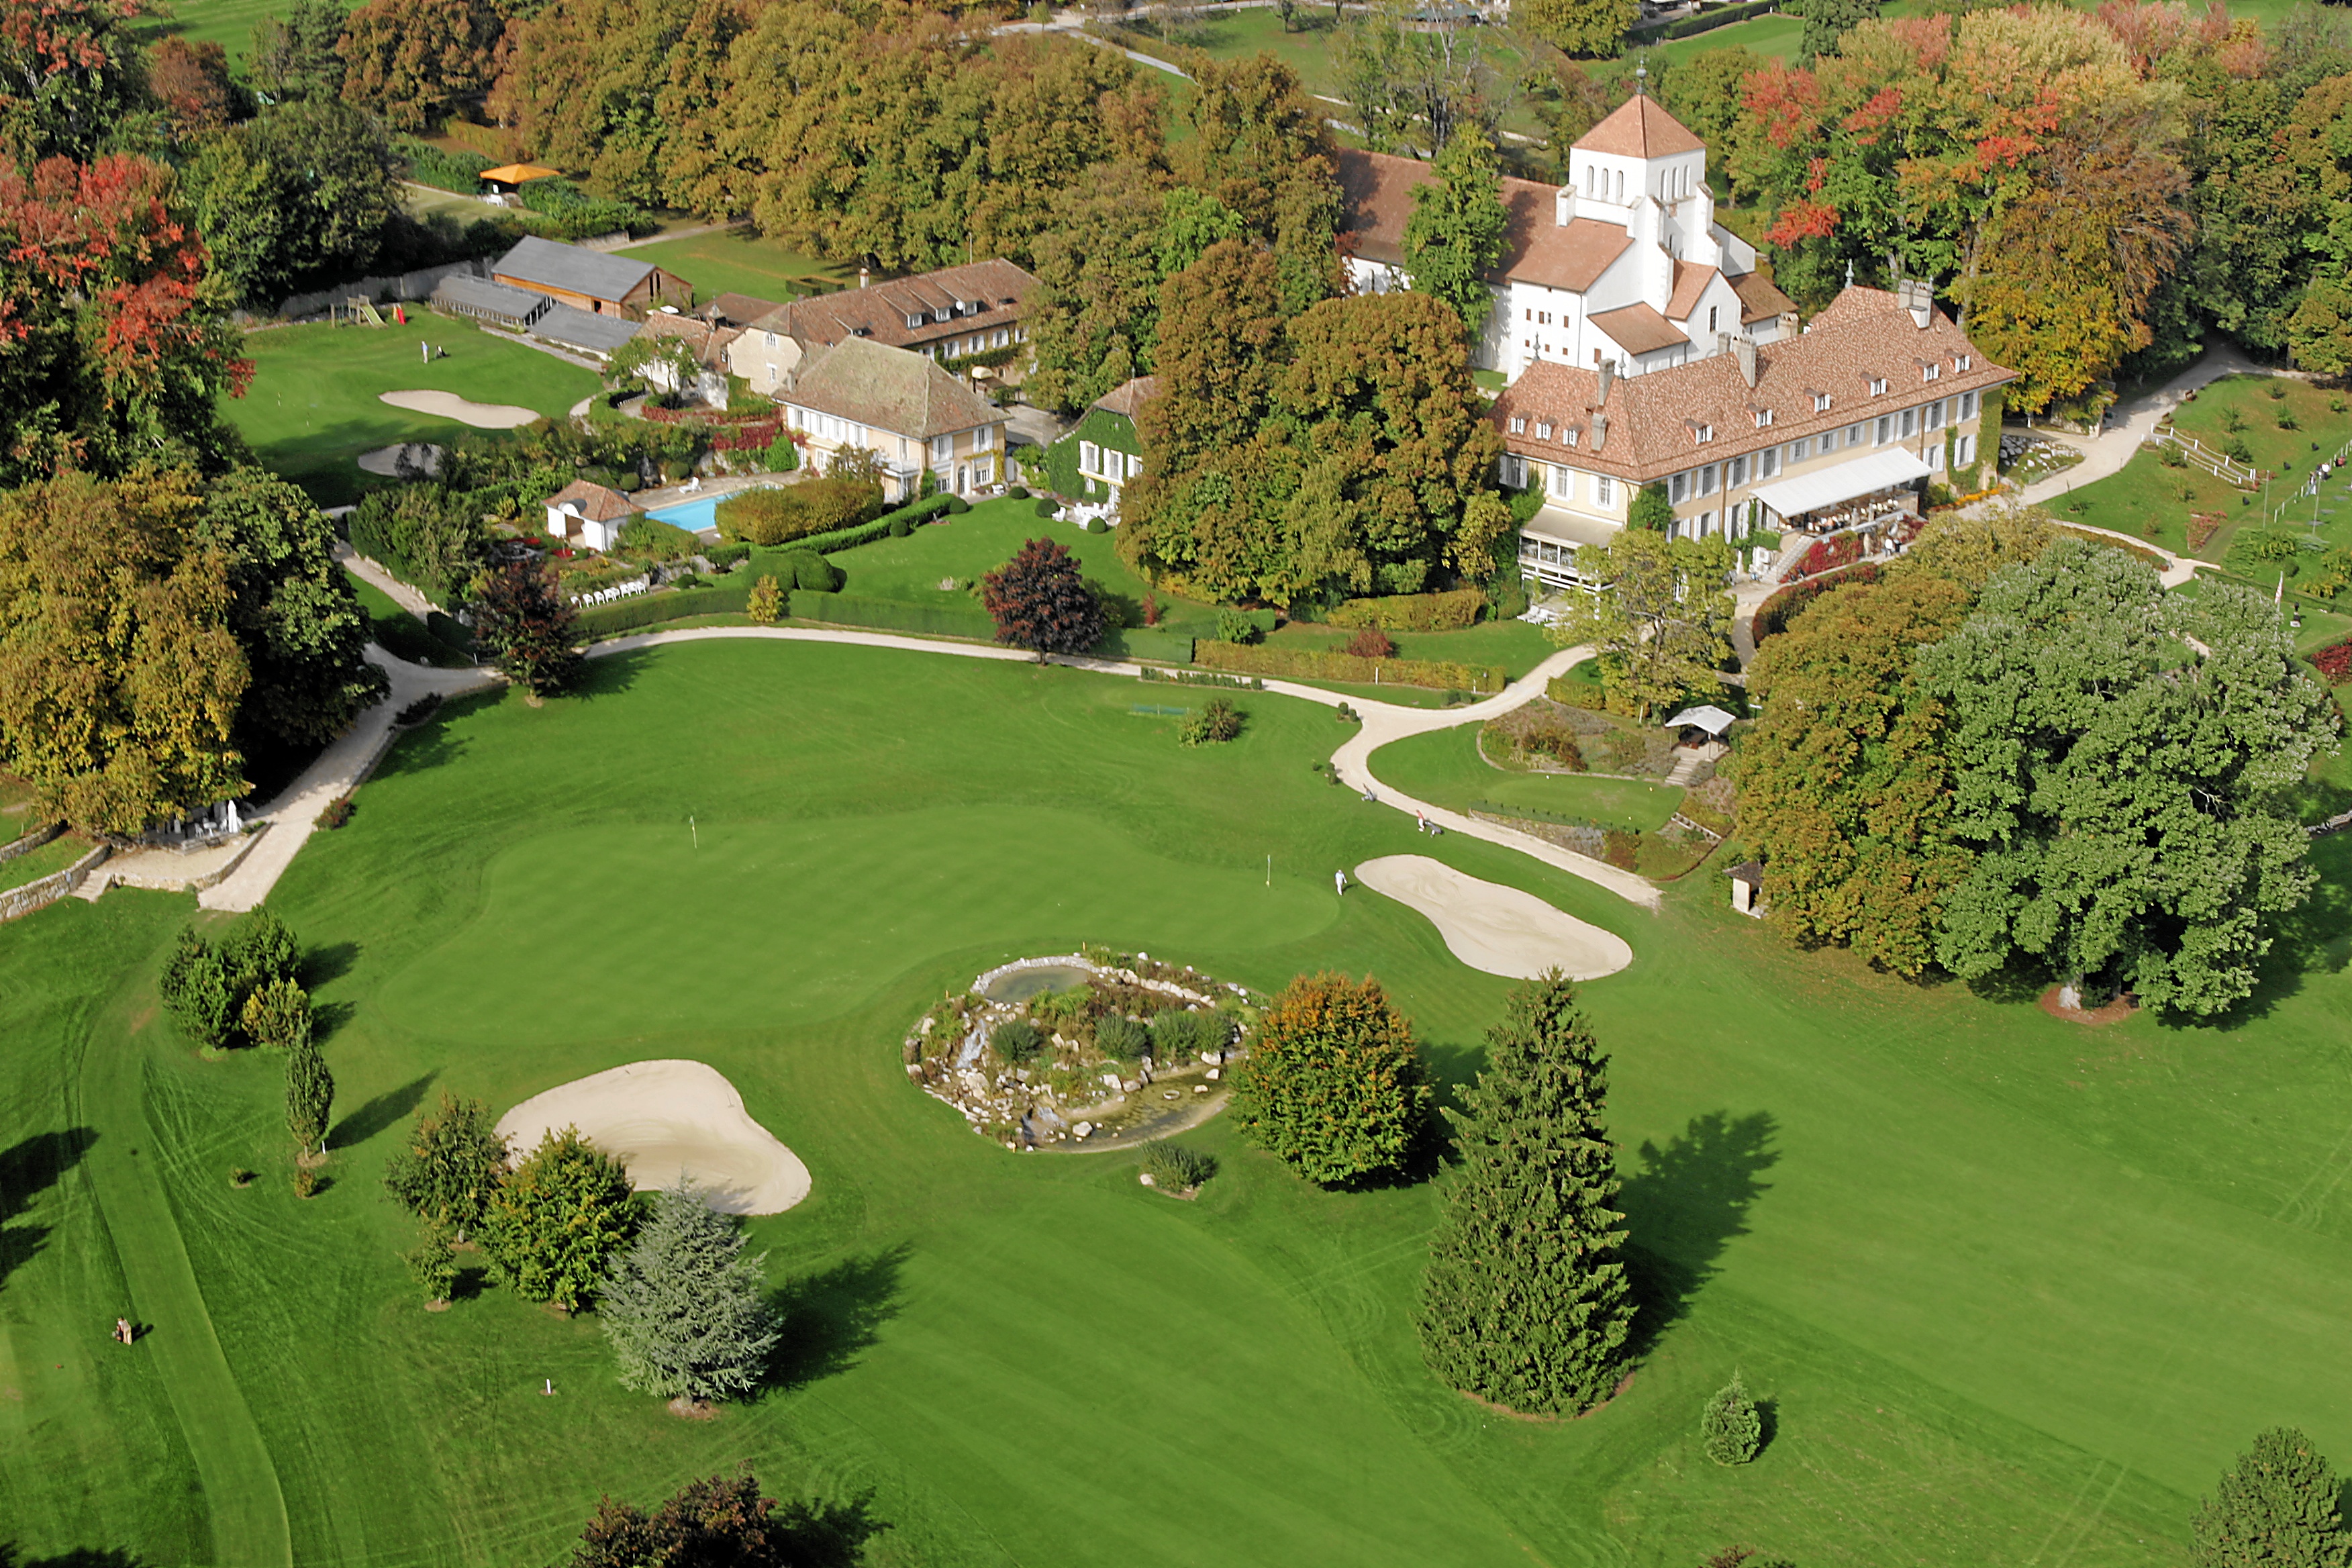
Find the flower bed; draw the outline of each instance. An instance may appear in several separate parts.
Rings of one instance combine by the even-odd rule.
[[[1015,1149],[1133,1138],[1194,1120],[1197,1107],[1222,1108],[1224,1072],[1258,1009],[1245,988],[1142,955],[1087,947],[1079,953],[1020,960],[979,975],[967,990],[944,996],[904,1038],[903,1058],[909,1079],[963,1115],[975,1132]],[[1079,983],[1052,989],[1055,971]]]

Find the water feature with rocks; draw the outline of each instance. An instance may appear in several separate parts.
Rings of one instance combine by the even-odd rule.
[[[1223,1108],[1226,1077],[1265,1002],[1242,986],[1140,953],[1121,953],[1089,946],[1078,953],[1025,958],[993,968],[934,1005],[905,1037],[902,1055],[909,1079],[962,1115],[974,1131],[1014,1150],[1124,1148],[1191,1127]]]

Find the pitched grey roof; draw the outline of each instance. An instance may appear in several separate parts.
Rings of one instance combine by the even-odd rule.
[[[432,290],[432,302],[469,314],[520,322],[531,319],[544,302],[543,296],[471,277],[455,275],[443,279]]]
[[[652,263],[610,255],[530,236],[520,241],[493,265],[493,274],[604,300],[621,300],[656,269]]]
[[[923,438],[1002,422],[1003,414],[925,355],[858,338],[850,338],[813,353],[801,365],[782,400],[907,437]]]
[[[529,327],[531,335],[587,351],[600,356],[607,356],[636,336],[640,323],[624,318],[597,314],[553,301],[545,314]]]

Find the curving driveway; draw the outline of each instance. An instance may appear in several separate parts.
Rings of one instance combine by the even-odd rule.
[[[1400,812],[1417,812],[1452,831],[1515,850],[1653,910],[1663,903],[1658,888],[1640,877],[1535,837],[1415,799],[1381,784],[1370,770],[1371,754],[1392,741],[1494,719],[1543,694],[1549,680],[1593,654],[1582,647],[1557,652],[1500,693],[1474,704],[1442,710],[1407,708],[1278,679],[1265,680],[1265,690],[1334,708],[1346,701],[1361,718],[1360,728],[1332,755],[1340,780]],[[504,677],[488,669],[442,670],[407,663],[371,644],[366,656],[388,672],[391,695],[370,709],[286,791],[256,815],[274,825],[232,875],[198,896],[203,908],[242,912],[260,904],[310,834],[319,813],[363,780],[393,740],[393,719],[403,707],[433,691],[450,696],[503,682]],[[1031,662],[1034,654],[988,645],[948,643],[884,633],[793,627],[696,627],[644,633],[599,643],[587,649],[588,658],[607,658],[669,645],[723,639],[827,643],[1012,662]],[[1048,663],[1136,678],[1143,667],[1133,662],[1055,656]]]

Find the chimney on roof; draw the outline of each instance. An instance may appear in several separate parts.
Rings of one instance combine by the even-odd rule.
[[[1596,453],[1601,450],[1605,443],[1608,427],[1607,415],[1596,412],[1591,421],[1591,449]]]
[[[1801,331],[1801,319],[1798,311],[1791,310],[1779,313],[1778,327],[1780,335],[1786,338],[1798,336]]]
[[[1933,287],[1927,279],[1905,279],[1898,283],[1898,298],[1903,306],[1909,311],[1917,328],[1924,330],[1929,325],[1934,311]]]
[[[1572,185],[1563,185],[1555,192],[1555,226],[1567,226],[1575,216],[1577,193]]]
[[[1718,354],[1727,353],[1732,350],[1733,335],[1729,331],[1717,331],[1715,335],[1716,339],[1715,353]]]
[[[1615,369],[1613,362],[1602,356],[1600,350],[1596,350],[1598,390],[1597,402],[1598,405],[1605,405],[1614,378]]]
[[[1735,341],[1732,346],[1745,384],[1750,389],[1756,388],[1758,380],[1758,363],[1757,345],[1752,338],[1744,335]]]

